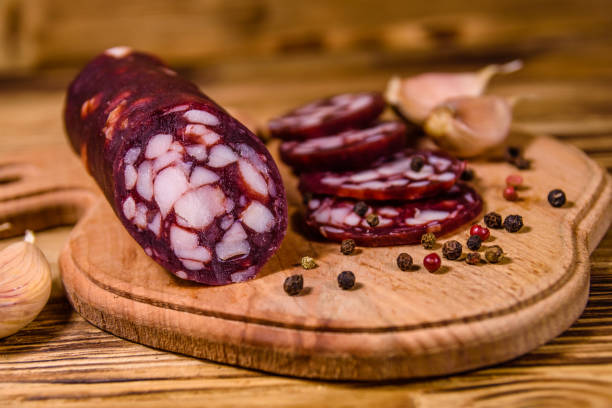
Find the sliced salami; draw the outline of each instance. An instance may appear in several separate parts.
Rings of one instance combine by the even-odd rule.
[[[379,160],[366,169],[358,171],[334,172],[333,171],[305,173],[300,176],[300,191],[366,200],[414,200],[426,197],[434,196],[451,188],[455,184],[466,164],[444,153],[436,151],[407,149],[391,156]],[[416,166],[413,161],[421,161],[421,166]]]
[[[336,197],[316,196],[307,203],[306,225],[330,240],[337,241],[351,238],[360,246],[387,246],[419,243],[422,235],[429,232],[439,236],[449,233],[478,216],[482,209],[482,199],[474,190],[463,184],[456,184],[447,192],[435,198],[417,201],[396,203],[386,203],[370,202],[366,213],[362,217],[353,210],[357,200]],[[378,225],[372,226],[368,223],[367,217],[376,214]]]
[[[314,101],[293,110],[280,117],[270,120],[268,124],[271,136],[287,140],[301,140],[320,137],[337,133],[352,128],[359,128],[367,125],[377,118],[384,111],[385,103],[382,93],[374,92],[363,92],[359,93],[346,93]]]
[[[281,144],[279,150],[281,159],[296,170],[312,171],[323,170],[348,170],[366,167],[372,162],[380,158],[401,150],[406,146],[406,126],[399,121],[388,121],[374,124],[367,128],[347,130],[336,135],[312,139],[305,141],[286,141]]]
[[[179,77],[156,58],[121,47],[108,50],[89,63],[70,85],[65,106],[65,125],[74,150],[80,154],[87,169],[97,181],[123,225],[149,256],[179,278],[215,285],[244,281],[253,277],[279,247],[287,226],[287,207],[284,189],[278,169],[266,148],[249,130],[197,89],[195,85]]]

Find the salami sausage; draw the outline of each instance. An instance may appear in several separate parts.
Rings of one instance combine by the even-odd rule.
[[[115,47],[95,58],[81,71],[69,87],[65,108],[65,126],[73,148],[80,155],[87,169],[98,183],[123,225],[149,256],[179,278],[215,285],[244,281],[253,277],[279,247],[287,226],[287,207],[285,193],[279,172],[267,149],[250,131],[204,94],[192,83],[179,77],[154,56],[135,52],[125,47]]]
[[[454,185],[465,167],[465,163],[441,152],[425,150],[418,151],[407,149],[394,155],[381,159],[366,169],[358,171],[334,172],[329,171],[321,172],[303,173],[300,177],[300,191],[306,192],[367,200],[412,200],[434,196],[447,190]],[[412,163],[419,157],[423,166],[417,171]]]
[[[425,200],[397,203],[386,203],[370,202],[366,213],[362,217],[353,210],[357,200],[325,196],[316,196],[307,203],[306,222],[307,226],[332,241],[340,241],[351,238],[360,246],[387,246],[419,243],[422,235],[428,232],[441,236],[454,230],[478,216],[482,209],[482,199],[474,190],[464,184],[456,184],[447,192],[437,197]],[[371,227],[366,218],[371,214],[377,214],[378,224]]]
[[[368,128],[348,130],[336,135],[312,139],[305,141],[288,141],[281,143],[279,150],[280,156],[283,161],[297,170],[309,171],[326,170],[347,170],[363,168],[380,158],[401,150],[406,146],[406,126],[397,120],[388,122],[376,123]]]
[[[381,93],[375,92],[363,92],[359,93],[346,93],[314,101],[291,111],[280,117],[270,120],[268,125],[271,136],[287,140],[302,140],[335,134],[348,129],[366,126],[377,118],[385,108],[385,102]]]

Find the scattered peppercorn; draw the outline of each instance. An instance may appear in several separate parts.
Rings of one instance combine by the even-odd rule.
[[[493,212],[488,212],[484,217],[484,221],[488,228],[498,229],[502,228],[502,218],[500,214]]]
[[[523,170],[529,169],[531,166],[531,161],[521,156],[521,157],[516,158],[513,163],[518,169]]]
[[[515,159],[519,157],[521,153],[521,149],[519,147],[513,146],[509,146],[506,148],[505,155],[506,161],[511,162],[513,162]]]
[[[368,205],[364,202],[362,201],[358,201],[354,206],[353,211],[358,215],[362,217],[365,216],[366,213],[368,209]]]
[[[565,194],[562,190],[558,189],[554,189],[549,192],[548,197],[548,202],[554,207],[562,207],[566,202],[566,198]]]
[[[461,255],[462,251],[462,246],[459,242],[455,240],[451,240],[444,243],[443,248],[443,256],[450,260],[454,260],[458,259]]]
[[[522,176],[518,174],[511,174],[507,176],[506,181],[507,186],[516,187],[518,187],[522,185],[523,181],[524,181]]]
[[[522,216],[518,215],[508,215],[504,220],[503,224],[505,228],[508,232],[513,232],[511,233],[518,232],[523,226],[523,221]]]
[[[436,242],[436,238],[434,234],[432,233],[426,233],[421,236],[421,243],[424,249],[432,249]]]
[[[353,253],[355,249],[355,241],[352,239],[344,239],[346,240],[342,240],[340,249],[342,254],[347,255],[349,255]]]
[[[373,227],[377,226],[379,223],[379,219],[378,215],[374,214],[369,214],[366,218],[366,220],[369,225]]]
[[[312,269],[316,267],[316,264],[313,258],[308,256],[305,256],[301,258],[301,266],[305,269]]]
[[[466,259],[466,263],[473,265],[479,264],[481,260],[480,254],[476,252],[471,252],[467,254]]]
[[[518,199],[518,195],[516,192],[515,188],[511,186],[507,186],[503,191],[503,197],[508,201],[515,201]]]
[[[434,253],[431,253],[424,257],[423,264],[424,266],[428,271],[433,273],[439,269],[441,265],[441,260],[438,254]]]
[[[313,198],[312,193],[308,192],[307,192],[303,194],[303,200],[302,200],[305,205],[309,203],[309,201]]]
[[[488,262],[493,263],[497,263],[501,260],[503,256],[503,252],[501,248],[497,245],[494,245],[490,247],[485,251],[485,257]]]
[[[417,155],[412,158],[410,165],[412,171],[418,172],[423,168],[425,161],[422,155]]]
[[[337,281],[340,288],[344,290],[348,290],[354,287],[356,278],[355,277],[354,273],[350,271],[342,271],[337,277]]]
[[[469,168],[467,168],[461,173],[460,178],[461,180],[466,181],[472,181],[474,178],[474,173],[473,169]]]
[[[288,295],[293,296],[298,295],[302,291],[303,287],[303,275],[296,274],[286,278],[283,285],[284,290]]]
[[[470,250],[475,251],[477,251],[480,247],[482,243],[482,240],[480,236],[476,235],[471,235],[467,241],[467,246]]]
[[[482,241],[486,241],[489,237],[490,235],[490,231],[485,227],[483,227],[477,224],[474,224],[470,229],[470,235],[476,235],[480,237]]]
[[[413,259],[409,254],[405,253],[400,253],[397,258],[397,264],[400,270],[405,271],[406,271],[410,270],[413,264]]]

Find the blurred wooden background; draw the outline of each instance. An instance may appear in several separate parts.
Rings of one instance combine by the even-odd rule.
[[[225,106],[232,105],[262,121],[307,100],[336,92],[382,88],[393,73],[410,74],[434,70],[473,70],[488,64],[520,58],[526,63],[523,71],[494,79],[490,92],[526,97],[515,107],[515,125],[529,131],[548,133],[578,147],[612,172],[612,1],[445,0],[420,2],[407,0],[301,1],[265,0],[83,0],[0,0],[0,155],[20,149],[66,145],[61,116],[65,87],[84,63],[107,47],[123,44],[157,54],[199,84],[206,93]],[[52,299],[40,316],[20,333],[0,341],[0,406],[48,406],[52,405],[112,407],[165,406],[170,399],[183,406],[259,406],[263,407],[348,406],[420,407],[441,406],[572,406],[611,407],[612,399],[612,232],[608,233],[591,258],[592,287],[588,306],[582,317],[560,337],[517,360],[490,368],[438,379],[382,384],[327,383],[272,376],[154,350],[116,338],[88,324],[71,309],[61,292],[56,259],[71,227],[61,227],[38,233],[38,243],[51,261],[56,279]]]

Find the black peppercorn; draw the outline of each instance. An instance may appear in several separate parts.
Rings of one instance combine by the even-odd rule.
[[[411,170],[418,172],[423,168],[425,161],[422,155],[417,155],[412,158],[412,159],[410,163]]]
[[[566,198],[565,194],[562,190],[558,189],[553,189],[555,190],[550,191],[548,195],[548,201],[552,207],[562,207],[566,202]]]
[[[436,236],[432,233],[426,233],[421,236],[421,243],[424,249],[432,249],[436,241]]]
[[[493,263],[497,263],[502,259],[503,255],[503,253],[502,248],[496,245],[494,245],[490,247],[485,251],[485,257],[488,262]]]
[[[516,158],[513,163],[518,169],[523,170],[529,169],[531,167],[531,163],[530,160],[524,158],[523,156]]]
[[[358,215],[361,217],[365,216],[366,213],[368,209],[368,205],[364,202],[362,201],[358,201],[354,206],[353,211]]]
[[[475,251],[477,251],[480,247],[482,243],[482,240],[480,236],[476,235],[471,235],[467,241],[467,246],[470,250]]]
[[[339,287],[344,290],[348,290],[354,287],[355,283],[355,276],[353,272],[349,271],[343,271],[338,275],[337,280]]]
[[[454,260],[458,259],[461,255],[462,251],[462,246],[459,242],[455,240],[451,240],[444,243],[443,248],[443,256],[450,260]]]
[[[461,180],[466,181],[472,181],[474,178],[474,172],[471,168],[467,168],[461,173],[460,178]]]
[[[466,263],[473,265],[479,264],[481,260],[480,254],[476,252],[471,252],[467,254],[466,259]]]
[[[340,249],[342,254],[347,255],[349,255],[353,253],[355,249],[355,241],[352,239],[344,239],[346,240],[342,240]]]
[[[502,228],[502,218],[500,214],[493,212],[488,212],[484,217],[484,221],[487,227],[490,228],[494,229],[498,229]]]
[[[520,156],[521,152],[521,148],[514,146],[508,146],[506,149],[505,153],[505,157],[506,161],[511,162],[513,162],[516,158]]]
[[[405,253],[400,253],[397,258],[397,264],[400,270],[405,271],[407,271],[411,269],[413,263],[413,259],[412,258],[409,254]]]
[[[283,286],[286,293],[291,296],[295,296],[301,292],[303,288],[303,276],[298,274],[299,275],[293,275],[286,278]]]
[[[514,233],[519,231],[523,226],[523,221],[522,216],[518,215],[508,215],[504,220],[503,224],[505,229],[509,232],[510,232]]]
[[[369,225],[373,227],[377,226],[379,223],[379,219],[378,215],[374,214],[369,214],[366,218],[366,220]]]

